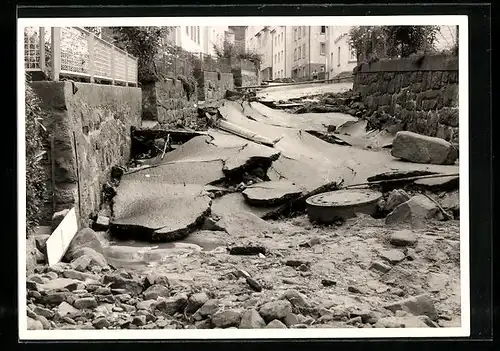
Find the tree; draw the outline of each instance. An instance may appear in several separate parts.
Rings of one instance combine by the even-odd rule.
[[[350,31],[350,43],[359,61],[365,60],[369,60],[375,57],[380,58],[393,58],[406,57],[421,52],[426,53],[434,51],[434,45],[436,37],[439,32],[439,26],[365,26],[361,27],[353,27]]]
[[[247,60],[253,62],[258,69],[262,60],[262,56],[254,51],[245,51],[231,42],[225,39],[222,46],[213,45],[215,54],[218,58],[232,60],[234,59],[239,60]]]
[[[169,27],[113,27],[114,39],[114,44],[138,58],[138,81],[144,84],[158,80],[158,73],[155,64],[155,60],[160,53],[163,46],[163,40],[169,32]]]

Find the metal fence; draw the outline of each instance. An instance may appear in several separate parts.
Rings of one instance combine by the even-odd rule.
[[[138,63],[136,58],[92,33],[80,27],[51,27],[50,36],[44,27],[37,28],[27,27],[24,34],[25,69],[32,72],[37,71],[48,73],[53,80],[57,81],[63,76],[86,78],[91,82],[100,81],[106,81],[112,84],[137,85],[138,81]]]

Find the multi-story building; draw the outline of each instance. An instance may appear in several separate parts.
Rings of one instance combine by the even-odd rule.
[[[273,67],[272,52],[272,45],[271,30],[270,26],[264,26],[255,34],[256,40],[256,51],[260,54],[261,58],[260,69],[260,76],[263,81],[271,80],[273,76],[272,71]]]
[[[357,63],[356,53],[351,47],[349,43],[349,32],[352,27],[346,26],[329,26],[327,29],[327,38],[328,36],[327,45],[327,76],[331,78],[343,72],[351,72],[356,67]]]
[[[185,50],[194,53],[202,53],[212,55],[214,55],[214,46],[222,47],[228,28],[227,26],[220,26],[216,27],[206,26],[175,26],[177,27],[172,27],[166,39],[170,42],[181,47]]]
[[[245,35],[246,29],[245,31],[246,26],[230,26],[229,25],[228,30],[234,34],[234,43],[235,47],[238,51],[239,52],[245,52],[246,48],[245,47]]]
[[[291,74],[292,78],[311,78],[317,75],[318,78],[325,75],[327,62],[327,35],[326,26],[292,26],[292,47],[290,48],[289,55],[293,55],[292,66],[292,70]]]
[[[273,74],[272,79],[290,78],[292,69],[292,57],[287,54],[292,46],[291,33],[291,26],[277,26],[271,29],[271,37],[272,47],[271,51],[272,55],[272,72]]]

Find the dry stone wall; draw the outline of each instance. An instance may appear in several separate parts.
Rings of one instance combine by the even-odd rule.
[[[206,71],[199,71],[194,75],[197,75],[198,87],[198,99],[201,101],[208,101],[219,100],[223,99],[227,90],[234,90],[234,81],[232,73],[226,73]]]
[[[156,82],[142,86],[143,113],[142,120],[148,120],[157,121],[162,125],[169,125],[176,122],[184,124],[187,121],[194,119],[197,113],[196,104],[198,100],[197,92],[186,92],[181,81],[176,79],[165,78]]]
[[[419,59],[405,59],[381,61],[361,64],[354,71],[354,90],[360,93],[364,104],[368,110],[368,115],[377,118],[381,116],[398,125],[400,130],[405,130],[444,139],[453,143],[458,143],[459,110],[458,93],[458,61],[456,57],[442,56],[426,56]]]
[[[41,81],[32,83],[32,87],[42,101],[42,108],[45,115],[43,123],[52,137],[54,147],[49,152],[52,161],[48,164],[54,164],[53,175],[48,181],[53,184],[51,188],[54,198],[56,211],[76,206],[82,225],[89,215],[97,211],[101,202],[102,187],[108,181],[112,166],[123,165],[129,161],[131,141],[131,127],[141,125],[141,89],[133,87],[124,87],[83,83],[75,83],[68,81],[53,82]]]

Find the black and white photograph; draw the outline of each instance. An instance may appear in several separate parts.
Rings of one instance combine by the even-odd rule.
[[[469,336],[468,215],[468,40],[467,16],[281,17],[18,18],[18,149],[25,159],[19,163],[19,339],[148,339],[426,337]]]

